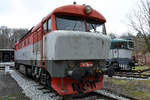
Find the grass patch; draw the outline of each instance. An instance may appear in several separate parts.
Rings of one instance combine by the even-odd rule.
[[[16,100],[16,97],[7,97],[5,98],[0,98],[0,100]]]
[[[21,99],[26,100],[30,100],[29,97],[28,97],[21,93],[22,94],[12,94],[8,96],[4,97],[0,97],[0,100],[23,100]]]
[[[144,82],[145,86],[149,88],[150,88],[150,80],[145,80],[141,81]]]
[[[120,79],[108,78],[109,82],[112,84],[116,85],[118,86],[116,87],[121,89],[119,89],[118,90],[122,89],[121,90],[122,92],[123,93],[128,95],[132,97],[134,97],[140,100],[150,100],[150,80],[124,80]]]
[[[145,72],[142,74],[149,75],[150,75],[150,72]]]
[[[121,80],[115,79],[111,79],[110,82],[116,85],[120,85],[121,87],[121,85],[124,86],[125,91],[126,90],[134,90],[134,88],[140,86],[138,85],[142,85],[143,82],[144,84],[143,85],[148,88],[150,89],[150,80]]]
[[[111,79],[110,81],[114,84],[119,85],[123,85],[128,84],[129,81],[127,80],[123,80]]]
[[[145,92],[141,91],[136,91],[134,92],[130,92],[129,94],[134,97],[140,100],[150,100],[150,93]]]
[[[136,66],[135,69],[132,70],[141,70],[148,69],[150,67],[146,66]]]

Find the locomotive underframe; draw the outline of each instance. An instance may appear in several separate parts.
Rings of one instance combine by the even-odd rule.
[[[55,61],[45,60],[47,61],[43,62],[42,68],[44,68],[50,73],[51,77],[66,77],[67,75],[67,71],[73,70],[75,68],[80,68],[80,63],[87,62],[92,62],[93,64],[92,69],[96,69],[97,67],[97,70],[102,70],[100,69],[106,68],[105,61],[106,60],[74,60],[68,61],[70,60],[62,61]],[[40,67],[40,61],[32,60],[16,60],[16,62],[14,63],[21,65],[23,65],[31,69],[32,69],[32,66],[37,67],[41,68]],[[70,62],[74,64],[75,64],[71,69],[69,66]]]
[[[103,86],[103,77],[102,68],[105,67],[105,60],[86,60],[72,61],[46,61],[46,67],[44,64],[43,67],[42,67],[35,65],[38,63],[32,63],[36,61],[20,60],[16,60],[16,67],[20,70],[25,74],[33,77],[37,80],[44,84],[46,84],[47,81],[47,74],[50,74],[50,80],[48,80],[51,85],[59,94],[64,95],[68,93],[72,93],[83,92],[89,92],[99,88],[102,88]],[[84,63],[82,62],[93,62],[93,66],[91,67],[80,68],[80,63]],[[44,77],[44,74],[42,74],[42,71],[49,72],[45,74],[46,76]],[[70,62],[73,64],[75,65],[71,67],[69,67]],[[72,75],[68,74],[69,71],[72,71]],[[41,61],[37,61],[35,62],[39,62]],[[46,78],[44,80],[43,77]],[[98,85],[99,83],[99,87]],[[47,84],[48,86],[48,83]]]

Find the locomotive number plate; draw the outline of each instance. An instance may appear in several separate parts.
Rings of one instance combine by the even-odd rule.
[[[80,67],[93,67],[93,62],[82,62],[81,64],[80,62]]]

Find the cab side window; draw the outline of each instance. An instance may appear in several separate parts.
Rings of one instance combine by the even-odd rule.
[[[52,30],[51,29],[51,18],[49,18],[48,21],[48,31]]]
[[[30,43],[30,38],[28,38],[28,46]]]
[[[24,46],[26,46],[26,40],[24,40]]]
[[[47,22],[44,22],[43,27],[43,33],[46,33],[47,31]]]

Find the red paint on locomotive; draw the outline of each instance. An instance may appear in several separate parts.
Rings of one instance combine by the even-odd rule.
[[[61,95],[76,94],[77,94],[77,91],[73,91],[72,87],[72,83],[75,83],[73,82],[75,81],[70,78],[64,78],[63,80],[64,84],[62,89],[61,84],[61,78],[52,78],[51,85],[55,91],[56,91]],[[87,90],[83,92],[85,93],[92,92],[92,91],[97,90],[103,88],[104,88],[104,76],[102,76],[99,78],[99,82],[96,83],[96,87],[93,86],[93,88],[91,88],[86,85],[85,86],[84,88]],[[83,80],[86,81],[86,79]],[[94,81],[94,78],[93,79]]]

